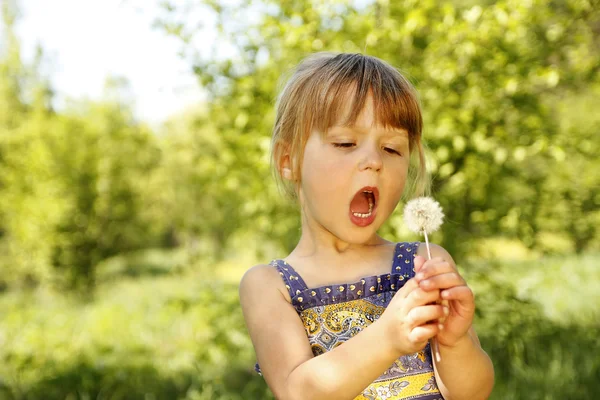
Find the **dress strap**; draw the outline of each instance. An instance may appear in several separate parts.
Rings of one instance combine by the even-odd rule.
[[[301,276],[295,271],[293,267],[286,262],[282,260],[273,260],[271,264],[276,267],[280,274],[290,295],[292,298],[308,288]]]
[[[392,274],[399,274],[409,279],[415,276],[414,261],[420,242],[399,242],[396,246],[395,252],[392,265]]]

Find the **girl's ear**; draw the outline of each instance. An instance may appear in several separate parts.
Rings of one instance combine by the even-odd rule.
[[[289,180],[293,181],[294,179],[289,150],[289,146],[281,144],[277,144],[276,152],[277,156],[277,166],[280,173],[283,178]]]
[[[283,157],[281,169],[280,168],[282,177],[288,180],[293,180],[293,174],[291,166],[289,154],[287,154]]]

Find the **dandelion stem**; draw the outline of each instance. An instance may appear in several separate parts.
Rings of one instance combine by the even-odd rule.
[[[436,360],[436,362],[441,362],[441,355],[439,350],[439,346],[437,341],[434,337],[432,340],[432,344],[433,350]],[[429,261],[432,258],[431,255],[429,243],[428,238],[427,231],[423,230],[423,232],[425,239],[428,257]]]
[[[426,245],[428,256],[429,261],[432,258],[431,255],[429,243],[428,238],[427,232],[425,230],[423,231],[426,243]]]

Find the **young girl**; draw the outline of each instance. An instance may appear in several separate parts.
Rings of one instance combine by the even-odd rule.
[[[431,260],[425,260],[426,249],[419,243],[393,243],[378,236],[377,231],[398,205],[407,185],[420,192],[424,185],[424,158],[421,140],[422,119],[415,90],[399,72],[379,59],[359,54],[320,54],[307,58],[297,68],[280,95],[272,141],[272,159],[278,175],[301,207],[302,231],[298,244],[287,257],[251,268],[243,277],[240,286],[240,296],[243,312],[259,363],[258,368],[277,399],[447,399],[487,399],[493,386],[493,368],[472,327],[475,306],[472,292],[458,272],[450,255],[441,247],[433,246]],[[437,339],[441,361],[433,362],[428,340]]]

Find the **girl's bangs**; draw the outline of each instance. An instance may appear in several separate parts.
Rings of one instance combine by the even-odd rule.
[[[375,124],[384,128],[403,129],[407,130],[411,139],[420,138],[422,126],[422,118],[416,93],[397,71],[377,65],[371,62],[366,62],[364,68],[352,68],[347,73],[332,77],[329,83],[322,85],[319,89],[319,104],[313,104],[312,120],[315,128],[324,134],[333,126],[354,126],[370,95],[372,98]]]

